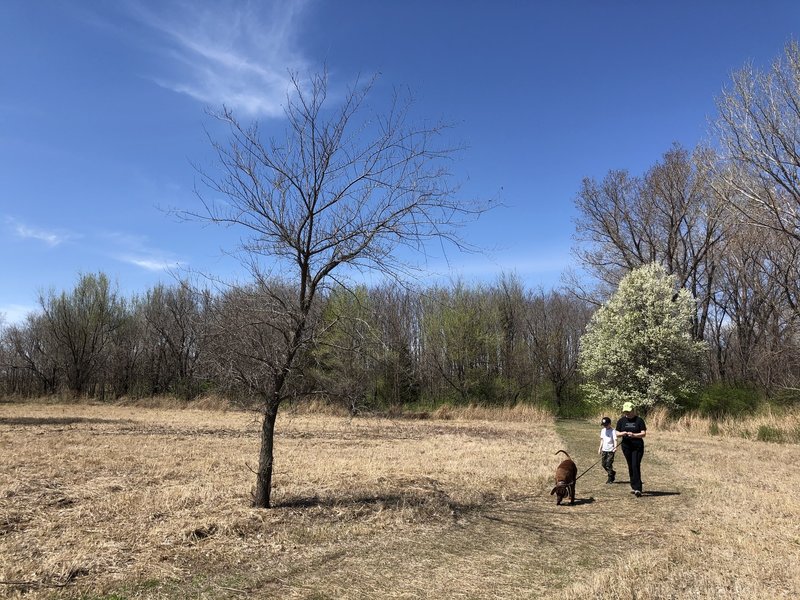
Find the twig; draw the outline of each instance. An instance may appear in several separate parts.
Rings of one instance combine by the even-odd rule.
[[[238,589],[236,588],[219,585],[217,583],[216,587],[223,590],[230,591],[245,595],[249,593],[245,590]]]

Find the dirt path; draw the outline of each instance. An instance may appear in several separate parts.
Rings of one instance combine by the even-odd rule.
[[[500,503],[479,512],[462,516],[442,531],[413,532],[384,545],[378,540],[368,547],[353,547],[333,553],[327,559],[265,585],[259,591],[268,595],[303,598],[515,598],[555,596],[572,581],[583,580],[627,553],[657,548],[668,542],[664,533],[681,512],[690,492],[677,485],[661,458],[658,443],[649,444],[643,465],[645,495],[637,499],[629,493],[626,463],[621,453],[617,458],[618,483],[607,485],[604,471],[599,464],[578,480],[576,505],[556,506],[549,487],[518,501]],[[578,465],[580,473],[598,459],[599,429],[583,422],[563,421],[557,425],[565,447]],[[556,465],[560,457],[549,456],[540,458]]]

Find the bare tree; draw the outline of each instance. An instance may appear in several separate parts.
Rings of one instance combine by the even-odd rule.
[[[409,265],[397,248],[404,245],[420,251],[430,239],[444,239],[463,247],[457,226],[486,208],[458,200],[447,184],[449,177],[442,161],[452,157],[452,150],[436,146],[444,127],[437,125],[410,125],[410,103],[397,95],[387,112],[359,121],[367,110],[364,101],[372,83],[351,90],[336,109],[328,109],[328,79],[323,75],[313,77],[308,88],[294,77],[294,88],[285,108],[287,126],[285,139],[263,141],[257,124],[244,125],[226,108],[216,116],[229,125],[231,136],[227,142],[212,141],[222,171],[219,175],[200,173],[206,185],[226,201],[216,201],[201,197],[204,210],[184,216],[240,228],[244,233],[240,256],[260,290],[271,297],[261,314],[250,311],[240,333],[256,340],[266,329],[277,346],[247,359],[259,364],[262,376],[252,388],[261,398],[263,416],[254,505],[269,508],[273,468],[273,446],[275,422],[280,404],[297,391],[291,386],[301,356],[314,342],[316,320],[312,318],[321,293],[331,281],[344,280],[357,270],[375,270],[395,276],[406,273]],[[291,297],[273,292],[286,286],[294,292]],[[246,380],[250,377],[234,368],[232,372]],[[285,286],[270,285],[279,276]],[[259,344],[248,345],[257,353]]]
[[[566,399],[569,386],[577,383],[578,363],[580,340],[593,313],[591,305],[573,296],[556,291],[552,291],[546,294],[542,291],[528,297],[526,319],[527,331],[536,364],[553,387],[557,410],[561,409]]]
[[[37,313],[30,313],[23,324],[19,324],[8,326],[3,334],[9,349],[9,370],[13,373],[24,372],[33,379],[31,383],[20,390],[29,395],[33,395],[37,393],[52,394],[57,391],[61,373],[58,361],[57,345],[54,340],[44,316]]]
[[[151,352],[157,355],[159,370],[153,374],[159,382],[159,392],[170,391],[188,400],[196,396],[199,391],[199,383],[196,372],[203,349],[203,338],[205,334],[205,320],[207,316],[204,306],[208,300],[207,292],[194,293],[187,282],[181,282],[176,285],[168,287],[160,284],[148,291],[142,305],[143,318],[147,326],[147,330],[153,340]]]
[[[721,180],[738,192],[737,202],[731,203],[753,223],[766,228],[777,230],[800,242],[800,45],[793,41],[786,45],[783,56],[778,58],[769,70],[763,72],[748,66],[734,74],[731,85],[717,101],[719,116],[717,128],[721,145],[725,152],[721,172]]]
[[[381,342],[381,355],[378,362],[379,373],[375,388],[374,399],[375,403],[383,402],[392,406],[400,406],[418,401],[421,391],[420,373],[421,333],[420,294],[395,283],[388,283],[370,290],[370,298]]]
[[[624,275],[637,267],[655,262],[662,264],[670,274],[676,275],[679,285],[691,292],[698,302],[698,309],[693,325],[693,334],[698,339],[703,339],[713,297],[716,262],[722,251],[725,229],[724,206],[712,190],[710,168],[713,158],[707,150],[698,150],[692,155],[677,145],[664,154],[663,159],[640,177],[631,176],[627,171],[610,171],[601,183],[585,178],[576,200],[579,215],[576,228],[579,244],[576,249],[577,258],[601,284],[597,301],[609,296]]]
[[[40,295],[39,301],[49,335],[56,346],[59,364],[63,371],[68,389],[76,395],[88,394],[93,395],[96,391],[111,344],[113,332],[122,324],[124,316],[124,306],[117,292],[112,286],[105,273],[82,275],[71,293],[63,292],[58,296],[52,291],[47,295]]]
[[[727,205],[742,214],[745,221],[765,230],[775,231],[770,248],[770,270],[783,290],[796,318],[800,318],[797,302],[800,291],[800,279],[797,266],[800,249],[800,45],[793,40],[785,47],[783,55],[774,61],[769,70],[760,71],[749,65],[734,74],[731,85],[717,101],[719,115],[717,129],[724,160],[718,164],[718,187],[728,190]]]
[[[493,299],[497,306],[502,338],[502,345],[499,368],[508,401],[516,403],[526,388],[531,388],[530,365],[526,363],[525,340],[526,302],[524,286],[518,277],[514,274],[501,274],[491,292]]]

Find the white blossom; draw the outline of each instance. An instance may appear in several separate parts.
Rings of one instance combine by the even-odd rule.
[[[682,400],[696,391],[698,366],[704,349],[703,343],[693,340],[691,333],[691,319],[695,309],[695,301],[686,289],[676,290],[675,278],[667,273],[661,265],[653,263],[635,269],[623,279],[614,295],[593,316],[581,341],[580,360],[581,370],[586,379],[583,389],[589,402],[600,405],[619,405],[629,401],[640,407],[659,405],[674,407],[679,405]]]

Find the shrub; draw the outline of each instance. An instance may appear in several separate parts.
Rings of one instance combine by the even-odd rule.
[[[800,390],[792,388],[785,388],[776,392],[770,399],[772,403],[778,406],[788,407],[795,406],[800,406]]]
[[[720,418],[726,416],[736,416],[753,413],[760,403],[760,397],[758,392],[750,388],[720,384],[707,387],[699,396],[698,409],[702,415],[714,418]]]

